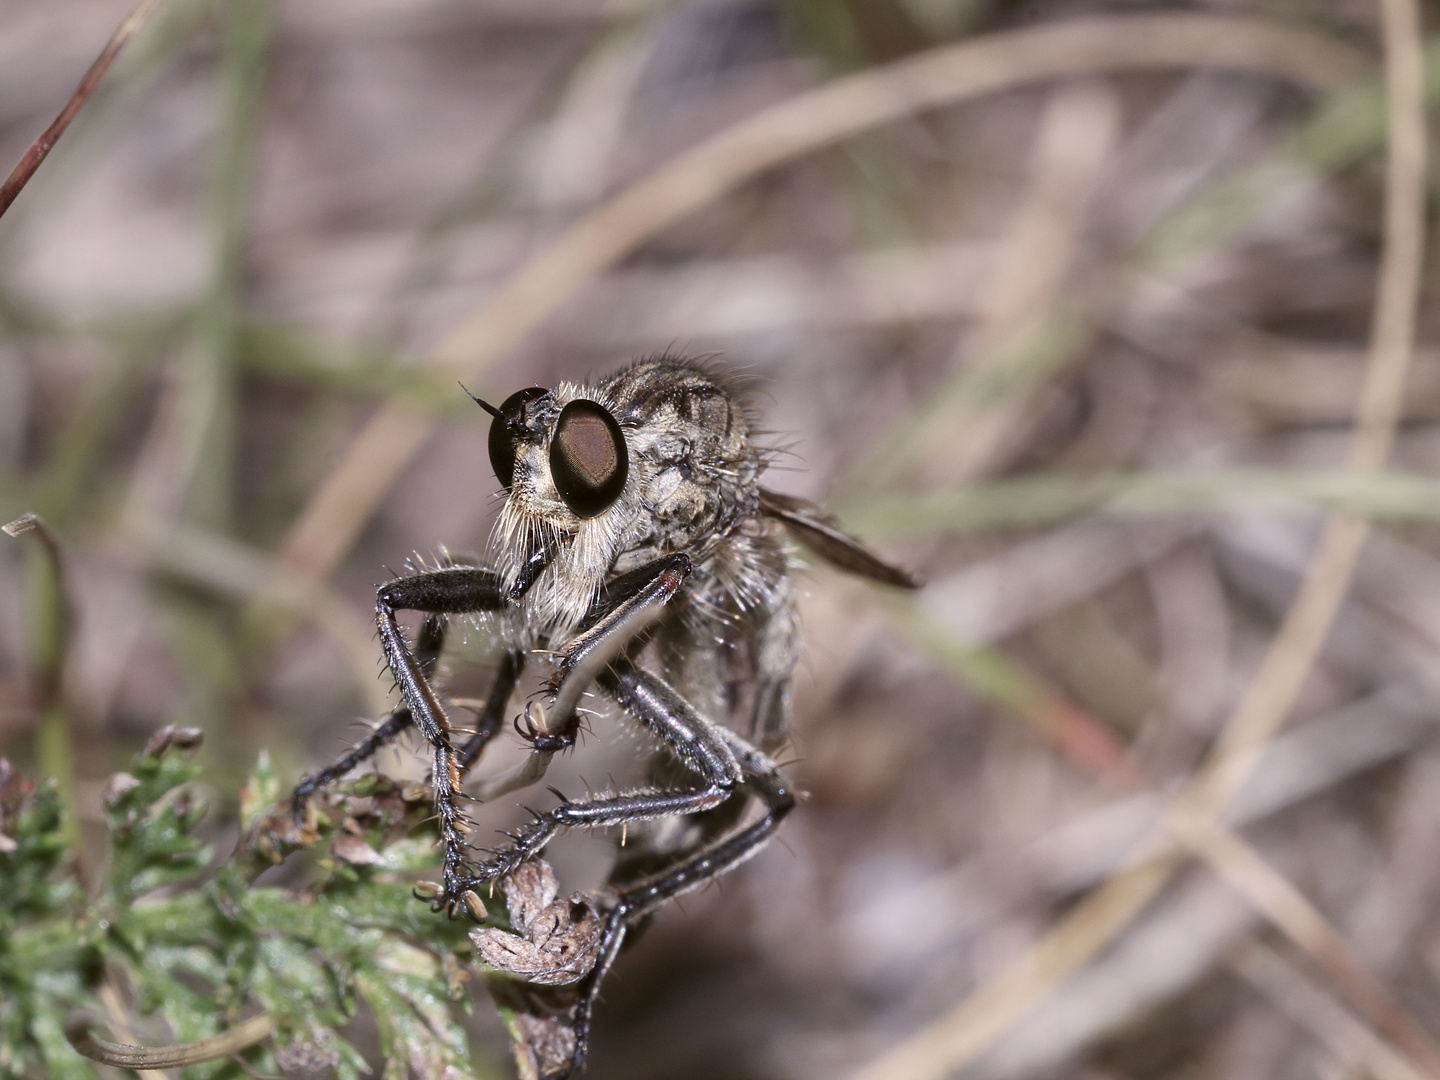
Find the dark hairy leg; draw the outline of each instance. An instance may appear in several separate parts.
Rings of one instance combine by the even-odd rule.
[[[477,716],[475,730],[459,750],[457,756],[457,763],[462,775],[467,772],[499,730],[508,704],[522,673],[525,661],[524,652],[511,648],[502,655],[491,690],[484,706]]]
[[[400,704],[363,739],[332,764],[316,773],[303,778],[294,791],[291,802],[293,817],[298,825],[304,826],[308,801],[315,792],[331,784],[373,756],[413,723],[408,707]],[[427,676],[432,672],[444,648],[447,624],[441,615],[429,615],[423,622],[414,650],[418,662]]]
[[[682,552],[638,568],[608,583],[582,622],[579,632],[564,646],[550,690],[553,695],[543,729],[535,724],[527,711],[525,728],[519,732],[537,751],[553,753],[573,746],[580,723],[576,710],[584,692],[606,666],[664,614],[665,605],[675,596],[693,569],[690,558]]]
[[[391,711],[387,718],[373,728],[369,734],[333,763],[320,771],[303,778],[292,794],[291,809],[295,823],[303,828],[306,823],[309,800],[319,790],[332,784],[378,752],[412,724],[410,712],[403,706]]]
[[[371,733],[325,769],[306,777],[298,784],[292,797],[292,807],[297,823],[303,824],[306,802],[318,790],[331,784],[371,757],[409,727],[413,722],[408,706],[400,704]],[[478,713],[475,728],[457,753],[458,765],[462,775],[467,772],[499,730],[507,705],[524,668],[525,658],[521,650],[509,649],[501,656],[492,687],[483,707]],[[431,614],[424,621],[413,650],[424,674],[429,678],[445,646],[447,623],[443,616]]]
[[[604,795],[582,801],[565,801],[510,834],[510,843],[491,853],[466,883],[468,889],[508,875],[524,861],[537,855],[561,829],[578,826],[606,827],[712,809],[729,798],[744,776],[726,731],[704,719],[665,682],[623,660],[613,662],[597,680],[625,711],[662,740],[680,763],[699,779],[700,786],[669,789],[649,789]]]
[[[744,788],[754,792],[766,806],[765,816],[728,836],[681,857],[673,866],[619,887],[615,905],[608,913],[596,964],[580,988],[580,996],[572,1014],[571,1025],[575,1038],[572,1061],[566,1070],[545,1080],[562,1080],[584,1068],[594,1005],[601,985],[615,959],[630,927],[666,902],[700,886],[738,866],[761,849],[795,805],[795,795],[787,779],[770,758],[727,729],[720,729],[744,773]],[[654,678],[641,671],[638,675],[647,681]]]
[[[443,890],[435,905],[454,912],[463,902],[466,821],[459,808],[461,774],[459,758],[451,741],[451,726],[441,702],[428,681],[423,663],[405,639],[396,617],[399,610],[415,610],[437,615],[470,613],[502,608],[510,598],[501,590],[497,576],[489,570],[472,567],[449,567],[395,579],[377,590],[376,619],[384,653],[414,724],[432,748],[432,779],[444,853],[442,876]]]

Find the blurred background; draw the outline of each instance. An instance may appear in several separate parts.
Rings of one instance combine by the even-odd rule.
[[[805,644],[788,762],[808,797],[776,842],[738,873],[666,910],[623,957],[604,991],[589,1077],[838,1077],[929,1026],[1018,960],[1089,890],[1112,877],[1204,756],[1251,681],[1299,586],[1327,507],[1381,513],[1325,648],[1227,820],[1343,935],[1404,1022],[1440,1024],[1440,493],[1440,358],[1429,345],[1437,280],[1426,271],[1417,354],[1390,473],[1358,485],[1341,473],[1363,375],[1381,244],[1384,118],[1376,93],[1380,17],[1370,0],[480,0],[166,0],[0,227],[0,520],[42,513],[68,554],[76,629],[62,680],[83,810],[98,820],[101,784],[162,723],[197,724],[220,811],[263,746],[289,782],[337,756],[388,703],[369,617],[374,587],[416,554],[485,550],[496,504],[483,418],[455,381],[492,400],[666,351],[702,354],[751,377],[767,443],[787,449],[767,483],[836,508],[849,528],[930,581],[914,601],[815,567],[802,580]],[[1362,1077],[1390,1050],[1346,1004],[1348,987],[1205,866],[1192,863],[1129,920],[1113,945],[1033,1008],[1016,1006],[964,1067],[975,1078]],[[1269,19],[1279,43],[1248,64],[1147,63],[1145,49],[1037,80],[1018,45],[1012,73],[935,108],[896,106],[891,122],[773,155],[669,223],[637,230],[593,279],[550,265],[529,294],[498,291],[610,198],[704,140],[833,80],[891,71],[924,52],[1082,19],[1174,12]],[[0,7],[0,163],[15,161],[56,112],[127,10],[130,0],[5,0]],[[46,634],[30,544],[0,542],[0,754],[36,770]],[[551,779],[570,793],[624,774],[636,745],[605,721]],[[615,836],[558,843],[554,858],[567,891],[603,880]],[[483,679],[487,641],[472,632],[450,662],[456,686]],[[506,1042],[482,1001],[475,1044],[506,1074]],[[408,746],[381,759],[387,772],[422,777],[424,758]],[[517,820],[509,802],[484,809],[482,830]],[[513,761],[519,742],[507,735],[483,770]]]

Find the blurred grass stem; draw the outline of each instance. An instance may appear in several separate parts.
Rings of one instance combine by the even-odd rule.
[[[220,116],[211,175],[210,199],[215,248],[210,285],[198,314],[200,346],[191,358],[195,368],[189,405],[195,414],[190,420],[203,429],[189,482],[191,519],[201,526],[217,529],[228,528],[231,511],[236,430],[236,371],[239,352],[245,258],[244,249],[247,198],[251,185],[273,17],[273,0],[232,0],[224,25],[219,76]]]
[[[66,841],[79,866],[83,863],[73,743],[69,717],[64,698],[64,680],[73,622],[64,556],[57,539],[38,515],[26,514],[0,528],[10,537],[32,534],[39,546],[38,557],[31,560],[30,603],[32,614],[31,651],[40,716],[36,736],[36,756],[41,775],[55,778],[66,813],[63,829]]]
[[[279,608],[291,618],[308,620],[324,631],[352,667],[356,687],[365,695],[368,711],[379,716],[392,706],[385,684],[375,677],[373,623],[327,588],[292,572],[265,553],[232,539],[183,525],[158,529],[133,521],[114,546],[114,553],[122,559],[245,601]]]
[[[920,605],[899,597],[887,597],[884,606],[892,623],[901,629],[918,649],[923,650],[968,689],[1018,717],[1045,738],[1075,764],[1116,791],[1130,792],[1144,784],[1124,743],[1109,726],[1045,683],[1036,675],[996,647],[962,641],[945,622],[925,612]]]
[[[1169,823],[1175,835],[1192,849],[1221,878],[1318,963],[1362,1015],[1401,1050],[1407,1059],[1423,1066],[1422,1076],[1440,1077],[1440,1052],[1421,1026],[1396,1001],[1384,985],[1372,973],[1359,954],[1311,902],[1244,840],[1207,818],[1172,816]],[[1406,1065],[1412,1075],[1417,1075],[1407,1060]]]
[[[1030,153],[1027,184],[981,293],[976,320],[959,335],[950,366],[952,378],[934,394],[919,416],[906,416],[869,456],[856,480],[869,488],[891,486],[901,478],[918,476],[922,486],[952,485],[980,473],[1022,424],[1028,392],[1054,375],[1089,337],[1090,321],[1057,297],[1078,252],[1091,198],[1120,137],[1119,100],[1112,86],[1086,80],[1057,88],[1047,105]]]
[[[1381,0],[1385,61],[1387,157],[1383,244],[1368,363],[1347,467],[1366,477],[1379,471],[1391,448],[1413,347],[1425,232],[1425,106],[1419,14],[1414,0]],[[997,976],[913,1036],[855,1073],[857,1080],[939,1080],[975,1058],[1063,982],[1117,938],[1151,902],[1185,862],[1182,855],[1163,842],[1152,843]],[[1249,689],[1195,777],[1175,799],[1176,812],[1212,822],[1250,774],[1261,750],[1283,724],[1323,644],[1348,587],[1369,527],[1363,518],[1340,514],[1330,518],[1301,588]]]
[[[1378,1080],[1415,1080],[1432,1074],[1421,1072],[1320,988],[1295,965],[1275,950],[1256,941],[1242,947],[1231,959],[1228,965],[1233,972],[1248,982],[1331,1052],[1346,1070],[1357,1070]]]
[[[959,533],[997,529],[1043,526],[1082,513],[1128,518],[1200,515],[1255,509],[1296,511],[1341,510],[1370,517],[1400,520],[1432,520],[1440,518],[1440,480],[1400,473],[1359,474],[1348,470],[1322,471],[1251,468],[1209,470],[1162,470],[1026,477],[974,484],[928,494],[864,497],[837,504],[837,514],[856,531],[875,538],[946,532]]]

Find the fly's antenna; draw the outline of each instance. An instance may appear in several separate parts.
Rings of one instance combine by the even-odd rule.
[[[474,402],[493,417],[497,419],[502,419],[502,415],[499,409],[472,393],[461,382],[458,384],[461,388],[471,399]]]
[[[526,433],[525,425],[518,419],[512,416],[506,417],[500,409],[470,392],[463,384],[459,383],[462,390],[479,406],[497,420],[505,424],[506,428],[514,435],[523,437]]]

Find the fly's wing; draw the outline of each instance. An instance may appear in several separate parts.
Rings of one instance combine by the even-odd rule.
[[[820,557],[841,569],[890,585],[908,589],[919,588],[922,582],[916,575],[887,563],[838,528],[833,518],[819,507],[806,500],[769,491],[762,488],[760,492],[761,514],[783,522],[795,538]]]

